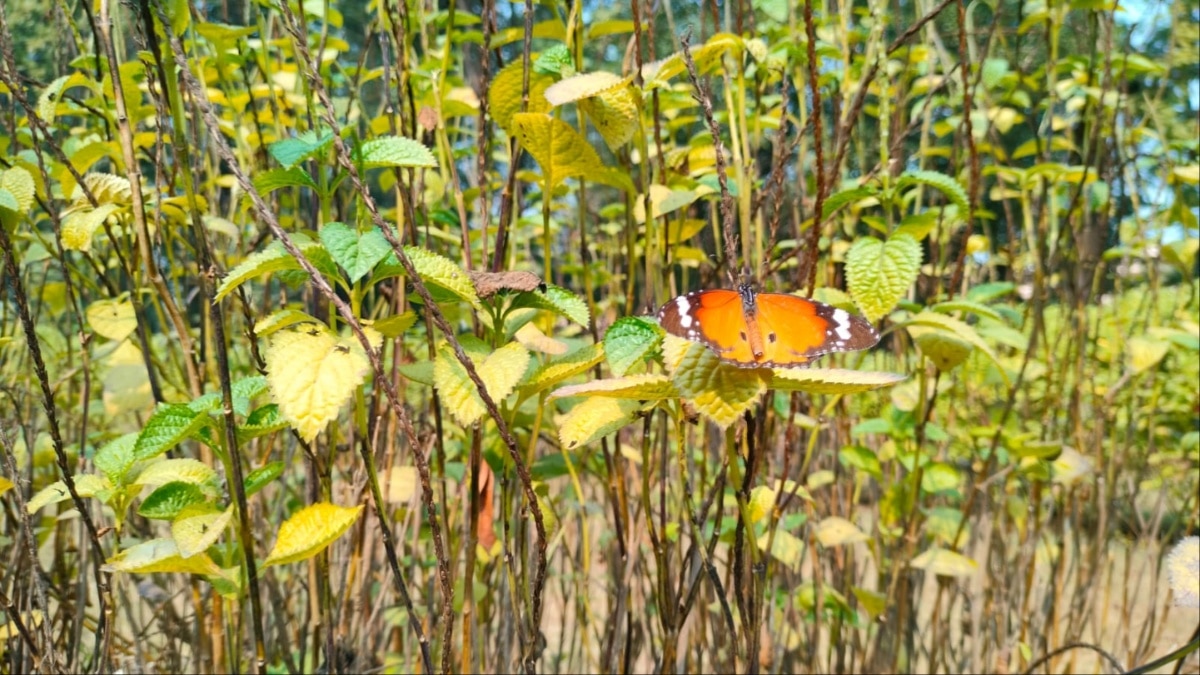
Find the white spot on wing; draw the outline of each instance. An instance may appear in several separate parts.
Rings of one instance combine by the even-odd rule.
[[[835,327],[834,331],[842,343],[848,341],[852,335],[850,327],[850,315],[844,310],[839,308],[834,311],[832,317]]]

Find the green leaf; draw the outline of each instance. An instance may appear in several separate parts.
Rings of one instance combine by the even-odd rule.
[[[604,351],[613,374],[619,377],[625,375],[636,364],[642,361],[654,350],[658,348],[664,332],[656,323],[637,317],[622,317],[611,325],[603,337]]]
[[[900,190],[908,186],[921,185],[932,187],[942,192],[951,202],[957,206],[960,214],[966,214],[969,210],[969,202],[966,191],[956,179],[938,172],[927,170],[911,170],[903,173],[896,179],[896,189]]]
[[[942,462],[934,462],[925,468],[921,482],[922,490],[928,493],[938,494],[958,491],[961,484],[961,477],[958,471],[952,465]]]
[[[437,160],[429,149],[416,140],[398,136],[389,136],[370,139],[362,143],[357,150],[356,159],[361,159],[366,168],[387,167],[438,167]]]
[[[275,545],[263,565],[267,567],[305,560],[316,555],[329,546],[347,530],[358,518],[364,506],[342,507],[328,503],[317,503],[302,509],[281,525]]]
[[[569,48],[564,44],[559,43],[541,53],[533,62],[533,68],[536,73],[553,76],[563,75],[565,69],[573,69],[574,60]]]
[[[239,442],[243,442],[287,428],[288,423],[281,413],[277,404],[272,403],[260,407],[251,412],[244,424],[237,426],[237,431]]]
[[[563,448],[569,450],[576,449],[617,431],[634,421],[641,406],[636,400],[594,397],[585,400],[572,408],[559,422],[559,438]]]
[[[161,455],[192,435],[210,421],[208,415],[194,410],[183,404],[160,404],[142,429],[133,447],[134,460],[146,460]]]
[[[521,387],[521,398],[527,398],[561,382],[590,370],[605,359],[605,348],[601,345],[591,345],[540,366],[530,377],[527,383]]]
[[[138,514],[149,519],[172,520],[187,506],[206,502],[207,498],[199,486],[193,484],[179,481],[172,481],[158,487],[142,501],[138,509]]]
[[[375,321],[371,326],[386,338],[394,339],[399,337],[416,323],[416,313],[411,310],[398,314],[394,315]]]
[[[300,167],[295,166],[290,168],[276,168],[264,171],[255,175],[253,182],[255,189],[260,193],[265,195],[276,190],[291,187],[305,187],[316,191],[320,190],[314,180]]]
[[[131,483],[135,485],[142,485],[159,486],[176,481],[194,485],[215,496],[219,481],[217,473],[209,466],[197,460],[189,458],[170,458],[148,464]]]
[[[595,151],[579,133],[567,123],[543,113],[515,113],[513,117],[513,132],[523,148],[532,155],[542,169],[544,182],[552,188],[569,177],[582,176],[599,169],[604,166]]]
[[[847,189],[841,190],[831,195],[823,202],[822,209],[822,217],[826,218],[837,210],[843,206],[861,201],[870,198],[875,197],[878,193],[877,187],[873,185],[864,185]]]
[[[691,343],[673,373],[672,380],[682,397],[689,400],[699,412],[712,420],[722,428],[726,428],[757,402],[766,389],[770,370],[741,368],[724,364],[712,350],[700,343]]]
[[[219,301],[246,281],[270,273],[302,269],[299,262],[279,243],[275,242],[262,251],[249,256],[227,273],[217,289],[215,301]],[[336,265],[328,253],[320,243],[309,241],[296,241],[297,248],[322,275],[332,278],[338,274]]]
[[[878,479],[882,479],[882,471],[880,462],[876,454],[863,446],[853,445],[843,447],[838,456],[839,461],[842,465],[854,468]]]
[[[922,354],[929,358],[941,372],[949,372],[965,361],[969,356],[973,348],[971,343],[959,337],[955,333],[928,326],[917,325],[909,327],[908,332],[914,339]]]
[[[187,558],[181,556],[176,542],[172,539],[155,539],[132,546],[111,557],[104,566],[105,571],[146,574],[153,573],[179,573],[205,575],[221,575],[221,570],[206,553],[199,553]]]
[[[139,432],[131,432],[111,441],[100,448],[97,452],[93,460],[96,466],[114,485],[121,486],[125,485],[125,476],[129,469],[137,460],[134,454],[135,444],[139,436]]]
[[[523,62],[518,58],[504,68],[493,78],[489,91],[490,111],[498,126],[510,135],[514,134],[512,123],[514,115],[520,113],[522,108]],[[535,70],[529,74],[529,98],[525,113],[543,113],[551,110],[552,106],[545,98],[544,93],[548,87],[554,83],[554,77]]]
[[[589,325],[590,315],[586,302],[577,295],[563,288],[548,283],[544,291],[540,290],[521,292],[514,297],[511,308],[515,309],[527,307],[551,311],[585,327]]]
[[[997,370],[1006,384],[1010,384],[1006,370],[1002,368],[996,356],[990,347],[979,335],[972,326],[948,316],[926,310],[914,316],[906,324],[910,329],[914,326],[930,326],[938,329],[946,337],[951,337],[968,344],[986,355],[996,366]]]
[[[857,305],[868,320],[874,322],[888,314],[905,295],[918,276],[922,259],[921,245],[909,235],[897,235],[885,243],[873,237],[864,237],[855,242],[846,255],[847,286]]]
[[[955,300],[936,304],[929,308],[933,311],[944,314],[949,314],[960,311],[973,313],[979,316],[988,318],[999,322],[1003,322],[1003,318],[1001,314],[994,309],[984,304],[968,300]]]
[[[907,379],[905,375],[893,373],[824,368],[777,368],[772,371],[773,375],[770,381],[770,388],[780,391],[806,391],[812,393],[835,394],[844,394],[857,393],[894,385]]]
[[[325,248],[333,258],[346,272],[351,282],[356,283],[370,273],[375,265],[392,253],[391,245],[377,228],[373,228],[362,234],[340,222],[329,222],[320,230],[320,238]]]
[[[284,466],[282,462],[278,461],[273,461],[253,471],[245,477],[244,484],[247,498],[259,491],[282,474]]]
[[[288,169],[324,151],[333,144],[334,135],[329,130],[319,133],[311,130],[300,134],[294,138],[285,139],[271,144],[268,148],[269,152],[283,168]]]

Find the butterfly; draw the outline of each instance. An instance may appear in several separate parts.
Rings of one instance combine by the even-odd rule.
[[[826,304],[787,294],[757,292],[752,284],[741,284],[737,290],[701,290],[676,297],[661,307],[657,316],[662,327],[673,335],[702,343],[714,350],[722,361],[744,368],[785,368],[806,366],[820,356],[828,353],[862,350],[874,346],[880,339],[878,332],[865,318]]]

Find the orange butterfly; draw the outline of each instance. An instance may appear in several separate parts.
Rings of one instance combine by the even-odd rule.
[[[758,293],[751,284],[741,284],[737,290],[703,290],[676,297],[662,306],[657,315],[661,325],[669,333],[689,340],[701,342],[716,352],[722,361],[741,367],[754,368],[780,368],[807,366],[818,357],[827,353],[862,350],[873,346],[881,339],[874,327],[864,318],[822,303],[787,294]]]

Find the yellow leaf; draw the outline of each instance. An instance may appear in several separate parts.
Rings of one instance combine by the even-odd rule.
[[[490,111],[494,120],[506,133],[513,134],[512,119],[515,114],[521,112],[523,80],[523,65],[521,60],[515,60],[499,72],[492,81],[489,91]],[[540,113],[549,111],[552,107],[543,94],[555,80],[549,75],[533,71],[529,74],[529,97],[526,113]]]
[[[71,495],[64,481],[56,481],[37,493],[26,503],[26,511],[31,514],[48,505],[71,499]],[[107,479],[101,476],[92,474],[78,474],[73,477],[77,494],[83,498],[93,497],[103,490],[111,489],[112,485]]]
[[[562,398],[576,396],[609,397],[642,400],[660,400],[678,397],[679,394],[668,377],[654,374],[644,374],[594,381],[582,384],[563,387],[551,393],[551,398]]]
[[[522,147],[532,155],[541,168],[545,179],[551,187],[570,177],[584,175],[603,168],[600,158],[586,140],[567,123],[543,113],[518,113],[513,116],[514,132]]]
[[[973,349],[971,344],[955,335],[930,326],[913,325],[908,330],[923,354],[931,360],[940,371],[947,372],[952,370],[965,361]]]
[[[633,421],[640,406],[636,400],[599,397],[591,397],[578,404],[559,420],[559,438],[563,447],[569,450],[577,448],[615,432]]]
[[[216,486],[218,479],[216,472],[209,466],[197,460],[189,458],[170,458],[152,463],[139,473],[133,483],[137,485],[148,485],[157,486],[176,481],[202,486]]]
[[[1139,374],[1153,368],[1159,364],[1166,355],[1169,347],[1169,342],[1141,336],[1130,339],[1128,343],[1129,364],[1135,374]]]
[[[346,531],[357,519],[363,507],[342,507],[328,503],[317,503],[302,509],[281,525],[275,546],[264,562],[264,566],[278,565],[305,560],[314,556],[326,548]]]
[[[1190,184],[1195,184],[1200,183],[1200,164],[1192,164],[1190,165],[1175,167],[1173,171],[1174,176],[1184,182]]]
[[[770,554],[777,560],[787,566],[794,572],[798,571],[803,558],[804,544],[798,537],[782,529],[774,531],[774,539],[771,543]],[[758,536],[758,548],[765,552],[772,533],[767,531]]]
[[[869,538],[852,522],[844,518],[836,516],[832,516],[824,519],[817,525],[815,533],[817,539],[824,547],[831,547],[865,541]]]
[[[774,508],[776,500],[776,492],[768,486],[758,486],[753,489],[747,504],[748,510],[748,517],[751,524],[757,523],[772,512]]]
[[[722,363],[713,351],[701,343],[692,343],[684,355],[673,375],[672,380],[681,396],[690,401],[700,413],[711,419],[722,428],[726,428],[758,401],[766,387],[769,370],[741,368]]]
[[[6,478],[0,476],[0,497],[9,490],[14,487],[14,483]]]
[[[482,400],[462,365],[447,346],[440,351],[434,366],[434,385],[439,391],[444,403],[460,424],[467,426],[474,423],[487,413]],[[529,354],[522,345],[516,342],[511,342],[492,353],[480,362],[476,360],[476,371],[485,386],[490,397],[497,402],[507,397],[524,376],[530,360]]]
[[[569,348],[567,344],[546,335],[532,323],[527,323],[515,332],[514,338],[528,350],[544,354],[555,355],[565,354]]]
[[[184,508],[171,524],[172,537],[176,543],[180,557],[187,559],[205,551],[219,539],[233,517],[233,506],[221,511],[207,504],[195,504]]]
[[[99,300],[90,304],[86,311],[86,317],[89,325],[94,332],[110,340],[119,341],[130,335],[136,329],[136,318],[133,305],[129,300],[127,294],[122,294],[121,298],[109,300]]]
[[[338,338],[316,324],[303,329],[280,331],[272,336],[264,355],[268,371],[267,382],[283,417],[298,431],[304,440],[311,441],[330,422],[336,418],[339,408],[352,397],[354,391],[363,381],[371,365],[356,339]]]
[[[74,211],[64,219],[62,227],[62,239],[64,248],[68,250],[89,251],[94,233],[111,215],[121,208],[115,204],[102,204],[98,208]]]
[[[394,504],[407,504],[419,490],[419,476],[415,467],[409,466],[392,467],[389,471],[387,501]]]
[[[34,609],[24,614],[22,621],[26,628],[31,630],[40,626],[43,619],[43,611]],[[0,648],[2,648],[5,642],[10,639],[19,635],[19,630],[14,622],[10,622],[0,625]]]
[[[19,166],[14,166],[0,173],[0,188],[8,191],[16,199],[18,211],[24,212],[31,208],[34,202],[35,186],[33,178],[27,170]]]
[[[978,568],[978,564],[970,558],[956,552],[935,547],[928,550],[919,555],[910,562],[910,566],[940,575],[956,577],[967,576],[976,572]]]
[[[553,106],[557,106],[591,97],[613,88],[628,80],[612,73],[603,71],[584,73],[563,79],[547,88],[545,92],[545,98]]]
[[[160,538],[138,544],[118,553],[108,560],[104,566],[105,571],[146,574],[160,572],[197,574],[201,575],[220,574],[220,569],[206,553],[199,553],[187,558],[181,556],[176,542],[172,539]]]

